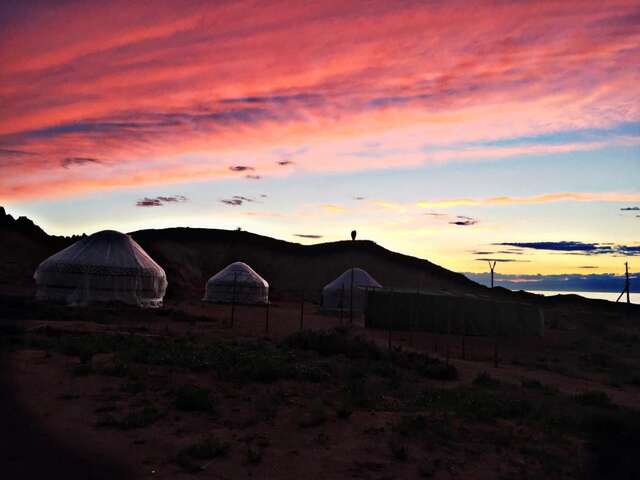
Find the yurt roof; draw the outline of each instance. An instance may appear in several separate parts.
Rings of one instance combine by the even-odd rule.
[[[349,288],[351,285],[351,276],[353,270],[353,285],[357,287],[369,287],[382,288],[382,285],[377,282],[368,272],[360,268],[353,268],[347,270],[323,288],[323,290],[341,289],[342,287]]]
[[[265,287],[269,286],[268,282],[252,269],[250,266],[243,262],[238,261],[229,265],[214,275],[208,280],[208,283],[233,283],[234,281],[238,283],[250,283],[259,284]]]
[[[38,268],[39,271],[63,271],[68,272],[73,271],[112,274],[165,275],[164,270],[128,235],[112,230],[105,230],[93,234],[76,242],[70,246],[55,254],[43,261]]]

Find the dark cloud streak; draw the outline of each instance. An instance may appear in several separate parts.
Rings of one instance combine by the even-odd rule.
[[[323,238],[323,235],[311,234],[294,234],[295,237],[303,238],[308,239],[318,239]]]
[[[470,226],[474,225],[478,223],[478,220],[471,217],[463,216],[456,216],[457,219],[449,222],[449,224],[453,225],[462,226]]]
[[[136,207],[155,207],[162,206],[166,203],[180,203],[188,201],[187,197],[180,195],[174,196],[160,196],[149,198],[151,197],[146,197],[136,202]]]
[[[640,246],[599,243],[588,243],[576,241],[560,241],[556,242],[509,242],[495,243],[494,245],[514,246],[514,247],[538,250],[552,251],[575,255],[594,255],[605,254],[618,255],[635,256],[640,255]]]
[[[229,199],[221,199],[220,202],[227,205],[234,206],[240,206],[244,203],[251,203],[257,201],[253,199],[248,197],[238,195],[234,195]]]
[[[104,163],[97,158],[87,157],[67,157],[62,159],[61,163],[62,167],[66,169],[73,166],[80,166],[89,164],[100,165]]]

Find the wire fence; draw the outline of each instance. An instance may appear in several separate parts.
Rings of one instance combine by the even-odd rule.
[[[209,303],[203,308],[221,318],[226,326],[241,333],[275,336],[285,336],[298,331],[325,329],[340,326],[351,326],[362,329],[363,333],[388,349],[401,348],[431,352],[448,360],[452,358],[477,361],[491,361],[496,368],[499,364],[504,344],[515,345],[514,336],[528,337],[533,336],[529,331],[513,335],[513,327],[505,328],[505,323],[511,322],[515,324],[522,323],[522,311],[531,314],[526,304],[520,312],[517,304],[507,306],[512,309],[511,315],[502,302],[488,302],[481,299],[483,309],[474,315],[468,314],[479,300],[461,296],[438,296],[436,308],[430,311],[427,307],[434,306],[433,296],[419,290],[395,289],[350,288],[343,285],[338,294],[337,302],[327,305],[327,298],[318,293],[301,290],[278,290],[276,296],[279,300],[255,304],[236,302],[234,294],[230,303]],[[543,322],[537,309],[534,318]],[[357,296],[363,292],[364,302]],[[480,332],[478,322],[482,318]]]

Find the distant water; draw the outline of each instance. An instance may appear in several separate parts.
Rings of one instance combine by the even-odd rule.
[[[614,303],[620,294],[619,292],[599,292],[577,291],[555,291],[533,290],[526,290],[531,293],[540,294],[545,296],[573,294],[582,296],[587,298],[608,300]],[[640,293],[630,293],[630,299],[631,303],[640,304]],[[620,302],[626,302],[626,293],[620,300]]]

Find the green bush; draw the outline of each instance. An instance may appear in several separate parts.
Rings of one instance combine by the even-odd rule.
[[[124,417],[118,419],[115,415],[108,413],[99,417],[96,423],[96,427],[118,428],[116,429],[127,430],[143,428],[156,422],[161,416],[160,412],[153,406],[147,406],[141,409],[129,411]]]
[[[399,422],[393,426],[393,430],[404,436],[411,437],[419,437],[425,434],[428,427],[428,423],[427,418],[423,415],[403,415]]]
[[[214,458],[226,456],[230,448],[230,443],[220,440],[215,437],[210,436],[199,442],[193,444],[185,448],[181,452],[195,459],[202,460],[209,460]]]
[[[194,385],[186,384],[177,388],[176,393],[175,405],[178,410],[191,412],[195,411],[204,412],[215,413],[216,410],[214,401],[210,397],[209,389]]]
[[[498,419],[520,419],[525,418],[533,412],[533,407],[528,399],[516,396],[509,392],[464,387],[455,389],[445,389],[425,392],[417,401],[417,406],[435,409],[442,411],[451,411],[461,416],[482,421],[494,421]]]
[[[473,385],[488,388],[495,388],[500,386],[503,384],[499,380],[491,376],[485,372],[479,373],[473,381]]]
[[[436,359],[430,359],[423,362],[418,368],[418,372],[423,376],[430,379],[445,381],[457,380],[458,376],[457,368],[453,365],[445,363]]]
[[[341,401],[336,409],[336,413],[338,417],[339,418],[345,420],[349,418],[352,415],[353,411],[353,405],[348,401]]]
[[[523,378],[521,381],[521,386],[526,389],[535,390],[539,391],[545,395],[554,395],[558,393],[558,391],[555,387],[543,384],[539,380],[535,379],[529,379]]]
[[[247,463],[251,465],[256,465],[262,462],[263,454],[263,449],[249,445],[247,448],[246,457]]]
[[[320,425],[324,423],[327,419],[327,415],[325,406],[323,400],[315,400],[311,406],[310,412],[307,414],[300,420],[299,425],[300,427],[305,428],[315,427]]]
[[[574,400],[581,405],[602,408],[611,408],[615,406],[606,392],[596,390],[588,391],[574,395]]]
[[[260,394],[254,399],[254,406],[258,419],[269,421],[272,420],[276,417],[279,407],[285,403],[285,397],[282,391],[278,391],[274,392],[268,392]]]
[[[88,363],[82,362],[79,364],[74,366],[72,370],[72,374],[75,376],[87,376],[92,374],[95,373],[90,364]]]
[[[286,338],[282,343],[287,347],[297,349],[314,351],[324,356],[344,355],[350,358],[382,358],[382,352],[376,346],[360,337],[351,335],[348,330],[341,328],[337,328],[329,331],[319,331],[307,330],[295,333]]]
[[[394,440],[390,440],[388,444],[390,452],[391,452],[392,456],[396,461],[403,462],[407,460],[409,456],[408,448],[405,444],[398,442]]]
[[[152,406],[147,406],[139,410],[129,412],[125,417],[118,422],[118,427],[124,430],[143,428],[156,422],[161,416],[158,410]]]

